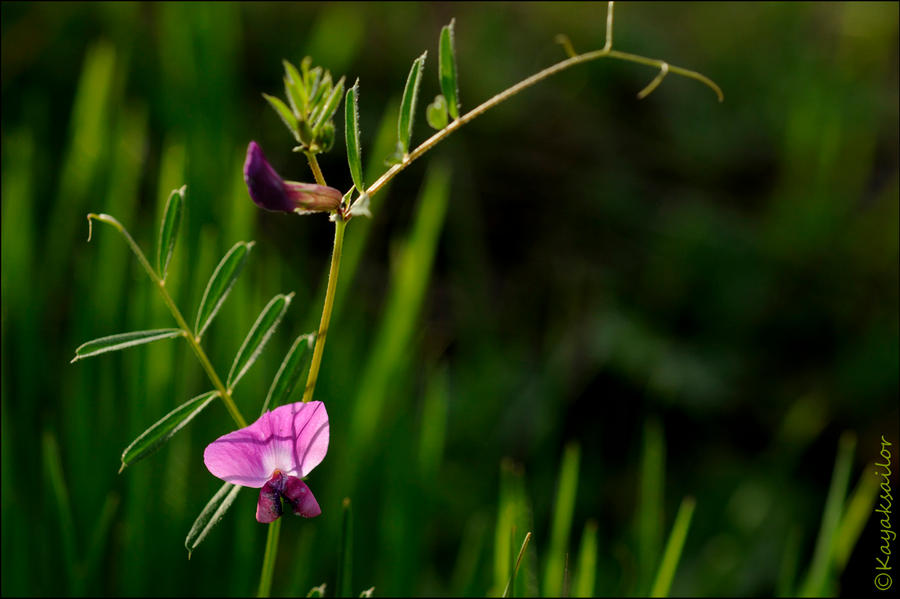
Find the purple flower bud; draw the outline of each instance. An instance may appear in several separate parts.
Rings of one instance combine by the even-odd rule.
[[[336,210],[340,205],[343,196],[338,190],[330,187],[291,181],[284,181],[267,161],[261,149],[255,141],[251,141],[248,146],[244,168],[244,178],[252,200],[261,208],[271,211],[291,212],[301,214]]]

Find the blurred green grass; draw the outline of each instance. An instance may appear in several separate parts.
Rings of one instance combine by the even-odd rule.
[[[323,582],[335,589],[344,496],[353,499],[353,594],[374,585],[377,595],[502,593],[527,530],[534,531],[512,593],[650,594],[684,496],[697,501],[671,586],[672,595],[833,593],[865,583],[875,539],[864,525],[872,489],[863,477],[848,501],[846,491],[878,453],[880,435],[897,438],[898,354],[898,41],[896,4],[870,4],[621,4],[616,9],[616,47],[697,69],[720,83],[727,97],[721,106],[698,84],[670,76],[646,101],[633,97],[656,73],[634,65],[597,62],[559,75],[473,122],[375,197],[372,220],[350,224],[338,302],[317,390],[332,416],[332,451],[308,481],[324,509],[320,519],[284,523],[272,592],[298,595]],[[249,202],[240,172],[246,143],[255,138],[287,179],[308,179],[307,170],[259,93],[279,93],[282,57],[298,61],[307,53],[338,76],[359,77],[364,166],[371,181],[392,149],[397,107],[410,62],[428,48],[422,100],[438,93],[435,59],[439,28],[454,16],[463,109],[564,56],[552,36],[564,31],[579,51],[603,45],[603,5],[558,2],[518,4],[54,4],[2,3],[2,34],[2,594],[245,595],[256,589],[265,539],[247,490],[188,563],[182,541],[195,517],[220,484],[202,465],[202,448],[233,425],[216,403],[155,455],[116,476],[122,449],[161,415],[210,386],[183,343],[163,342],[69,365],[75,347],[88,339],[128,330],[172,326],[167,311],[114,230],[98,230],[86,245],[86,212],[112,213],[150,251],[169,190],[188,183],[187,211],[168,280],[184,313],[193,314],[217,260],[236,240],[257,240],[246,269],[211,329],[206,346],[223,373],[259,311],[274,293],[297,292],[283,324],[236,394],[244,414],[255,414],[291,340],[317,326],[331,241],[331,228],[323,217],[292,218],[260,212]],[[340,142],[321,164],[330,184],[345,190],[350,183]],[[420,114],[413,140],[428,135]]]

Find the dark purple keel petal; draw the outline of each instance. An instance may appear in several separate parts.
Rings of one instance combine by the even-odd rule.
[[[338,190],[330,187],[289,181],[285,182],[268,162],[256,141],[251,141],[248,146],[244,168],[244,177],[251,199],[260,207],[266,210],[273,211],[305,213],[336,210],[339,206],[343,195]]]
[[[271,523],[280,517],[283,514],[280,488],[283,484],[284,475],[280,473],[276,473],[261,489],[257,506],[256,518],[259,523]]]
[[[316,517],[322,513],[320,507],[307,485],[298,477],[285,475],[283,472],[277,470],[261,489],[257,506],[256,520],[261,523],[270,523],[278,519],[283,514],[282,497],[290,504],[293,512],[298,515],[308,518]]]
[[[321,514],[321,510],[316,500],[308,486],[300,479],[296,477],[288,476],[283,491],[284,498],[290,503],[295,514],[308,518],[316,517]]]

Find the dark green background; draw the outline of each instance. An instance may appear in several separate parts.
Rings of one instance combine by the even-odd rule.
[[[361,261],[345,271],[316,397],[328,404],[332,450],[308,481],[323,507],[320,519],[284,521],[273,593],[295,595],[336,577],[341,498],[349,494],[354,504],[354,593],[375,584],[377,594],[486,594],[493,586],[494,533],[502,459],[512,458],[533,507],[534,555],[544,564],[562,451],[568,441],[581,446],[578,492],[568,549],[573,561],[586,519],[598,522],[597,594],[647,593],[650,580],[637,555],[635,523],[644,426],[657,421],[666,435],[665,494],[659,525],[666,536],[682,496],[695,496],[697,507],[672,594],[772,594],[786,556],[806,575],[841,434],[851,430],[857,440],[851,489],[877,457],[882,434],[898,443],[898,9],[896,4],[664,4],[617,5],[614,47],[701,71],[724,88],[724,104],[699,83],[672,75],[645,101],[634,96],[657,73],[648,66],[597,61],[554,76],[473,122],[402,174],[377,199],[372,222],[352,221],[346,237]],[[248,199],[241,175],[243,152],[254,138],[285,178],[310,181],[312,176],[260,92],[282,95],[280,61],[309,55],[336,74],[360,79],[360,117],[367,181],[380,174],[410,62],[428,49],[414,142],[431,135],[422,109],[439,91],[436,65],[439,28],[454,16],[463,111],[564,56],[553,35],[566,32],[579,52],[602,47],[606,6],[592,3],[178,4],[2,3],[2,594],[245,595],[256,591],[265,533],[253,518],[255,493],[246,491],[189,562],[182,544],[189,526],[219,484],[202,465],[202,448],[234,426],[218,403],[155,455],[117,475],[121,449],[174,406],[210,387],[182,343],[164,342],[68,365],[79,343],[119,331],[173,326],[158,297],[114,230],[99,224],[87,245],[85,213],[106,211],[120,219],[149,254],[154,247],[161,202],[172,188],[188,184],[187,213],[175,255],[172,287],[183,311],[191,317],[216,260],[238,239],[257,242],[235,291],[212,327],[206,347],[222,373],[262,306],[276,292],[297,292],[280,330],[235,393],[244,415],[257,413],[282,356],[296,336],[316,328],[333,229],[324,216],[296,217],[259,212]],[[404,249],[430,168],[449,172],[447,215],[437,220],[434,266],[416,271],[423,301],[395,275],[404,258],[428,243]],[[878,540],[870,522],[836,590],[869,590]],[[346,191],[350,181],[342,140],[320,161],[329,184]],[[375,432],[369,440],[350,438],[354,416]],[[385,408],[368,416],[376,394]]]

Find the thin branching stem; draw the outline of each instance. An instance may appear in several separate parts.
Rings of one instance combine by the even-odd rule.
[[[414,161],[465,124],[538,82],[577,65],[604,58],[608,58],[641,64],[658,68],[662,72],[669,72],[699,81],[712,89],[721,103],[725,97],[717,84],[707,77],[695,71],[671,65],[664,61],[645,57],[612,49],[612,2],[610,2],[607,24],[606,43],[603,49],[576,55],[555,64],[523,80],[479,105],[427,139],[399,163],[390,168],[365,191],[371,197],[376,193],[400,172],[407,168]]]
[[[121,233],[146,272],[160,292],[166,305],[188,342],[194,353],[210,380],[217,390],[227,410],[237,425],[242,428],[248,425],[236,405],[231,394],[222,382],[205,352],[170,295],[162,279],[157,274],[138,245],[119,221],[110,215],[92,213],[88,215],[89,229],[88,241],[90,241],[92,219],[98,220],[114,227]]]

